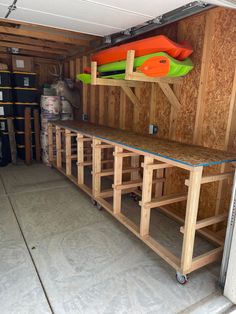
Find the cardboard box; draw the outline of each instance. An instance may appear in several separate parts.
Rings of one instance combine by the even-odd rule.
[[[0,63],[0,70],[8,70],[8,65],[3,63]]]
[[[21,56],[17,55],[13,55],[12,58],[12,65],[13,71],[30,72],[34,71],[33,70],[33,59],[30,57]]]

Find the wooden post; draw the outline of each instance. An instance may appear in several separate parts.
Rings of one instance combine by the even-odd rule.
[[[80,185],[84,184],[84,166],[82,164],[84,161],[84,142],[80,140],[83,139],[83,135],[77,133],[77,175],[78,185]]]
[[[145,204],[151,201],[152,195],[152,189],[153,169],[150,167],[144,167],[146,166],[153,163],[153,158],[146,156],[145,155],[144,160],[143,178],[142,199],[141,213],[140,228],[140,234],[141,236],[145,236],[149,234],[150,218],[150,213],[151,209],[146,207],[145,208]]]
[[[91,83],[92,85],[96,85],[97,75],[97,62],[91,62]]]
[[[62,168],[62,160],[61,151],[62,147],[61,142],[61,131],[60,127],[56,126],[56,164],[58,168]]]
[[[48,144],[49,158],[49,162],[53,162],[54,158],[53,151],[54,147],[53,146],[53,127],[51,123],[48,126]]]
[[[131,159],[131,168],[139,168],[139,156],[132,156]],[[138,171],[132,171],[131,174],[131,178],[132,182],[134,180],[138,180],[140,177],[139,173],[139,169],[136,170]]]
[[[116,189],[116,185],[121,185],[122,183],[122,172],[123,162],[123,158],[122,156],[118,156],[117,154],[123,152],[123,148],[121,148],[117,146],[115,146],[114,159],[114,181],[113,200],[113,210],[114,214],[119,214],[121,211],[121,190]]]
[[[36,161],[39,162],[40,162],[41,158],[41,154],[40,137],[40,130],[39,115],[39,111],[38,109],[34,109],[33,111],[34,119],[34,123],[35,139],[36,155]]]
[[[162,182],[160,181],[161,182],[156,182],[155,185],[155,197],[159,197],[163,195],[163,186],[164,184],[162,180]],[[156,172],[156,179],[163,178],[164,176],[164,169],[157,169]]]
[[[133,50],[129,50],[127,53],[126,66],[125,75],[125,79],[128,80],[132,77],[134,64],[135,51]]]
[[[101,148],[95,146],[101,144],[101,141],[94,138],[93,139],[93,187],[92,185],[93,192],[93,196],[94,198],[98,197],[101,191],[101,177],[97,174],[101,172]]]
[[[66,159],[66,175],[69,176],[72,174],[72,163],[71,156],[72,152],[71,147],[71,131],[67,129],[65,131],[65,143]]]
[[[16,146],[15,135],[13,123],[13,119],[11,118],[7,118],[7,121],[8,133],[10,145],[11,155],[11,159],[13,164],[16,164]]]
[[[190,171],[189,185],[187,202],[185,220],[184,233],[181,262],[181,270],[182,274],[187,274],[191,268],[193,256],[194,244],[195,239],[196,225],[198,209],[200,192],[202,175],[203,167],[197,167]]]
[[[29,165],[32,163],[31,149],[32,141],[31,124],[31,110],[30,108],[26,108],[25,111],[25,147],[25,162],[28,166]]]

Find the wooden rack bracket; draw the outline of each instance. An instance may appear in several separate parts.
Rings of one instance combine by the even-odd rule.
[[[140,82],[158,83],[161,89],[165,95],[168,99],[170,103],[176,110],[180,109],[181,105],[178,99],[169,84],[175,84],[180,83],[182,79],[178,77],[170,78],[172,77],[149,77],[142,73],[133,71],[134,65],[135,51],[130,49],[127,53],[125,75],[125,79],[123,80],[97,78],[97,62],[91,62],[91,85],[119,86],[120,86],[135,106],[141,106],[141,102],[135,94],[130,87],[138,87]]]

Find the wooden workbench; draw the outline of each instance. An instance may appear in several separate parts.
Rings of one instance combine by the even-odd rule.
[[[216,150],[164,140],[151,136],[143,136],[130,132],[74,121],[59,121],[49,125],[48,133],[49,139],[49,157],[54,166],[92,197],[99,207],[102,206],[173,267],[176,269],[179,281],[184,283],[187,279],[187,274],[220,258],[223,250],[223,240],[216,236],[207,227],[223,221],[227,218],[226,213],[200,220],[197,220],[201,184],[224,180],[233,176],[233,172],[214,174],[210,176],[203,176],[203,167],[211,166],[217,164],[236,162],[236,155],[224,151]],[[177,258],[166,248],[151,237],[149,231],[151,210],[158,207],[166,214],[176,219],[184,225],[179,229],[183,234],[182,258]],[[177,194],[163,195],[163,186],[166,180],[165,175],[166,168],[177,167],[189,171],[189,176],[183,185],[183,193]],[[131,192],[140,194],[141,217],[139,227],[121,213],[121,203],[122,195]],[[193,257],[193,251],[196,232],[216,245],[214,249],[197,257]],[[185,220],[177,216],[167,205],[186,201],[186,209]],[[112,176],[113,182],[112,189],[103,191],[101,185],[101,177]],[[84,174],[85,167],[92,167],[92,189],[85,185]],[[72,173],[72,161],[76,162],[77,174],[75,178]],[[108,150],[112,151],[112,158],[107,159],[108,154],[103,153]],[[63,169],[62,153],[65,152],[65,169]],[[72,137],[77,139],[77,146],[73,148]],[[131,179],[124,181],[124,174],[129,174]],[[124,158],[130,159],[130,165],[125,167],[128,163],[123,162]],[[113,197],[113,205],[105,199]],[[109,168],[104,168],[104,164],[112,166]],[[90,148],[91,152],[87,153]]]

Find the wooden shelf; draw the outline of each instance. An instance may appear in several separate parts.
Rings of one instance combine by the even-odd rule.
[[[175,94],[169,84],[177,84],[182,81],[182,77],[149,77],[144,74],[140,72],[133,71],[134,66],[135,50],[130,50],[127,54],[125,74],[125,79],[115,79],[97,78],[97,62],[91,62],[91,85],[113,86],[117,86],[122,88],[126,95],[127,95],[134,105],[141,106],[141,102],[140,101],[131,87],[140,87],[140,82],[157,83],[171,104],[177,110],[179,110],[181,106]]]

